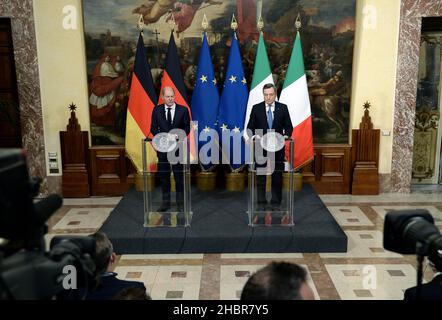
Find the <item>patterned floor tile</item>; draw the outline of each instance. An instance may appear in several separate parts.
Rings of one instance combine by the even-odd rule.
[[[433,217],[435,221],[435,225],[442,226],[442,212],[439,210],[434,206],[372,206],[373,210],[375,210],[382,219],[384,219],[386,214],[390,211],[393,210],[417,209],[425,209],[429,211]]]
[[[275,260],[290,259],[299,259],[303,257],[303,253],[241,253],[239,254],[221,254],[221,259],[271,259]]]
[[[359,264],[337,265],[332,265],[326,264],[325,266],[342,300],[363,300],[367,299],[384,300],[402,300],[403,296],[404,290],[415,285],[416,272],[413,266],[408,264],[383,264],[365,265]]]
[[[119,267],[117,266],[114,271],[118,274],[118,278],[123,280],[143,282],[146,287],[154,284],[156,279],[159,268],[158,266],[125,266]]]
[[[382,202],[389,203],[397,203],[430,202],[442,202],[442,194],[440,193],[431,194],[413,193],[408,194],[398,193],[385,193],[377,195],[372,196],[362,195],[364,196],[344,195],[333,194],[327,195],[320,195],[321,200],[326,203],[378,203]]]
[[[121,255],[121,260],[174,260],[195,259],[203,259],[204,254],[131,254],[129,255]]]
[[[400,258],[403,256],[383,249],[383,234],[381,231],[365,230],[359,230],[355,231],[351,230],[346,230],[345,232],[348,238],[348,245],[346,253],[320,253],[320,258]]]
[[[159,266],[157,275],[155,283],[162,284],[166,284],[172,282],[178,284],[200,284],[201,278],[202,266],[189,266],[182,265],[178,266]]]
[[[181,299],[188,300],[198,300],[199,296],[200,284],[195,284],[168,282],[170,283],[155,283],[152,287],[150,294],[153,300],[159,300],[172,299],[175,300]]]
[[[355,206],[328,206],[328,208],[338,223],[341,227],[346,226],[372,226],[374,225],[367,217],[359,207]]]
[[[101,227],[103,223],[107,218],[112,210],[112,208],[71,208],[66,214],[53,228],[53,230],[80,229],[97,229]]]

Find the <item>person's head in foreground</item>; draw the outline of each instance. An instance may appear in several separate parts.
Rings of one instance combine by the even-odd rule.
[[[259,270],[250,277],[244,287],[241,296],[241,300],[314,300],[314,295],[312,290],[306,281],[307,272],[303,268],[295,264],[284,262],[273,262]]]

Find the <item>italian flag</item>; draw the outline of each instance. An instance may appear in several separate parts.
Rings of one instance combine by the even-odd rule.
[[[288,107],[293,127],[292,137],[294,141],[294,164],[292,164],[295,170],[300,168],[312,160],[314,155],[313,150],[313,142],[312,127],[311,110],[303,58],[300,35],[298,31],[292,52],[283,87],[280,97],[280,102],[286,104]],[[286,147],[286,156],[289,160],[289,148]]]
[[[247,105],[245,121],[244,128],[246,130],[249,120],[251,112],[253,105],[257,104],[263,101],[263,86],[268,83],[274,83],[270,67],[263,36],[263,32],[260,32],[257,51],[255,60],[253,76],[252,82]]]

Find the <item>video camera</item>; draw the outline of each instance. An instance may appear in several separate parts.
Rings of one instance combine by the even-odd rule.
[[[96,285],[95,266],[92,259],[95,252],[95,240],[89,237],[58,237],[49,252],[45,251],[44,235],[47,231],[46,221],[62,204],[62,198],[57,195],[52,195],[34,204],[34,198],[38,193],[40,180],[36,179],[29,179],[25,153],[19,149],[0,149],[0,300],[9,299],[52,299],[66,288],[62,285],[66,274],[63,269],[67,266],[72,266],[76,271],[78,282],[77,287],[87,288]]]
[[[418,261],[417,276],[417,281],[416,298],[420,299],[420,293],[423,273],[422,268],[423,259],[426,255],[430,261],[434,264],[437,270],[442,270],[442,236],[439,230],[434,224],[434,220],[430,213],[424,209],[416,209],[414,210],[404,210],[394,211],[387,213],[384,223],[384,232],[383,245],[385,249],[398,253],[405,254],[417,254]]]

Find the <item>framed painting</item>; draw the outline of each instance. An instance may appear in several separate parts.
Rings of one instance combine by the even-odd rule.
[[[229,0],[225,1],[209,0],[182,1],[170,0],[83,0],[84,20],[92,143],[96,145],[107,144],[124,144],[125,124],[128,98],[138,32],[137,23],[141,14],[145,23],[144,39],[155,85],[159,91],[163,65],[171,30],[169,22],[173,18],[176,24],[175,35],[179,50],[184,81],[190,98],[194,85],[197,61],[202,38],[202,20],[205,13],[209,21],[207,34],[220,91],[223,83],[232,33],[230,26],[232,14],[236,16],[238,23],[238,38],[240,42],[244,68],[249,84],[251,81],[258,37],[257,20],[261,15],[265,24],[263,30],[270,62],[277,87],[281,90],[296,32],[295,19],[299,13],[302,21],[301,35],[312,110],[314,143],[348,143],[353,49],[355,24],[355,0],[334,1],[324,0]]]

